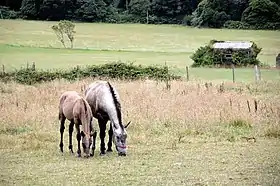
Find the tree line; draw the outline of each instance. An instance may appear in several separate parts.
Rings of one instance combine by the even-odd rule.
[[[89,22],[124,23],[137,23],[160,24],[181,24],[199,27],[221,28],[252,29],[280,29],[280,0],[3,0],[0,4],[0,17],[9,19],[18,18],[34,20],[48,20],[52,21],[65,20]]]

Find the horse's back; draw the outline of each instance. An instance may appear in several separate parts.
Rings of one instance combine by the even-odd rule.
[[[93,112],[95,112],[99,110],[102,110],[106,112],[108,110],[114,108],[113,99],[112,95],[110,91],[110,88],[107,81],[97,81],[93,83],[89,84],[85,92],[86,96],[85,95],[86,99],[90,105]],[[113,87],[115,95],[116,95],[117,99],[119,99],[119,96],[117,92],[114,87]]]

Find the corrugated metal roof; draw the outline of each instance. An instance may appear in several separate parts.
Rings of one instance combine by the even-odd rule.
[[[217,42],[213,44],[213,47],[217,49],[225,49],[229,48],[236,49],[249,49],[253,44],[252,42],[248,42],[236,41],[226,41],[224,42]]]

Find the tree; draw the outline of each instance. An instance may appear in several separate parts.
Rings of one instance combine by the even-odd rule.
[[[240,0],[204,0],[199,3],[197,8],[193,13],[192,25],[194,26],[203,27],[210,27],[219,28],[223,26],[225,22],[232,19],[235,20],[240,20],[242,11],[247,7],[244,7],[248,4],[244,3],[249,0],[242,1]]]
[[[78,19],[87,21],[91,22],[100,21],[104,21],[109,14],[109,10],[110,11],[107,7],[105,2],[102,0],[88,0],[86,1],[78,1],[78,7],[79,7],[76,12],[77,17]]]
[[[22,2],[22,0],[4,0],[0,1],[0,6],[4,6],[9,7],[9,9],[17,11],[20,9]]]
[[[245,9],[242,15],[242,21],[255,27],[256,28],[264,28],[272,24],[274,24],[280,26],[280,7],[274,2],[269,1],[271,0],[251,0],[249,4],[249,7]]]
[[[40,7],[39,15],[41,19],[46,20],[51,20],[56,21],[65,19],[65,1],[57,0],[43,0],[43,1]]]
[[[21,6],[20,10],[22,15],[26,18],[31,19],[37,19],[38,17],[39,10],[41,2],[41,0],[23,0]]]
[[[181,21],[186,14],[188,14],[188,15],[192,13],[192,5],[191,1],[193,0],[152,0],[151,11],[156,16],[162,20],[159,22],[166,23],[179,23],[183,22]]]
[[[235,0],[231,1],[231,2],[229,6],[229,10],[228,15],[230,15],[230,20],[236,21],[240,21],[242,16],[243,11],[249,6],[249,0]]]
[[[71,44],[71,48],[73,48],[74,37],[75,31],[74,32],[75,25],[70,21],[63,20],[58,23],[58,25],[53,25],[52,28],[55,33],[57,36],[59,40],[63,45],[66,49],[66,47],[64,39],[64,34],[66,35],[69,40]]]
[[[146,17],[146,23],[150,22],[149,21],[149,13],[151,9],[151,4],[149,0],[131,0],[129,6],[128,5],[129,11],[129,13],[135,15],[139,16],[140,17]]]

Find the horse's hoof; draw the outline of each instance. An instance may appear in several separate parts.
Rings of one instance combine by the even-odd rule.
[[[113,153],[112,149],[108,149],[107,152],[111,153],[112,151]]]
[[[105,156],[107,154],[105,153],[100,153],[100,156]]]
[[[94,153],[90,153],[90,157],[93,157],[94,155]]]
[[[77,154],[77,157],[80,158],[81,156],[81,154]]]
[[[126,156],[126,153],[118,153],[119,156]]]

